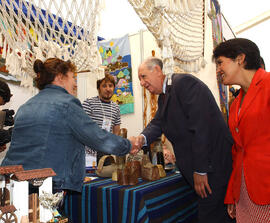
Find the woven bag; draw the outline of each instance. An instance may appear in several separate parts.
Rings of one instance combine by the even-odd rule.
[[[105,155],[104,157],[103,155],[99,161],[98,166],[96,172],[97,175],[101,177],[112,177],[112,173],[117,169],[117,165],[116,164],[113,156],[109,155]],[[105,166],[104,165],[105,160],[110,162],[112,164]]]

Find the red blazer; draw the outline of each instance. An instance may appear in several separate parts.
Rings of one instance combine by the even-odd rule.
[[[232,148],[233,160],[233,169],[228,186],[225,199],[225,203],[230,204],[237,202],[239,200],[241,181],[241,173],[243,169],[247,190],[251,200],[257,204],[263,205],[270,204],[270,73],[269,73],[262,69],[258,69],[253,78],[251,84],[245,97],[239,113],[240,104],[243,94],[243,90],[241,89],[239,96],[235,99],[230,108],[229,121],[229,126],[234,140],[234,144]]]

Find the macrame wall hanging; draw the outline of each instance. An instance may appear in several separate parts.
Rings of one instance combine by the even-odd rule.
[[[154,94],[149,93],[144,87],[143,90],[144,103],[143,120],[143,124],[145,128],[147,125],[153,118],[154,117],[157,110],[157,100],[158,96]],[[148,104],[150,104],[150,107],[148,112],[148,110]],[[149,113],[149,117],[147,114]],[[147,118],[148,117],[150,118]]]
[[[157,110],[157,100],[158,96],[149,92],[144,88],[143,89],[143,100],[144,104],[143,119],[143,124],[144,128],[146,127],[149,122],[153,119]],[[155,56],[155,50],[151,50],[153,51],[151,52],[153,57]],[[148,110],[148,103],[150,104],[150,108]],[[149,117],[148,119],[148,115],[149,113]]]
[[[154,37],[162,51],[162,57],[164,65],[163,72],[168,75],[169,85],[170,83],[170,76],[173,74],[175,66],[186,72],[198,72],[205,63],[203,56],[204,52],[204,0],[128,0]]]
[[[21,85],[28,87],[32,86],[34,73],[33,70],[33,62],[37,59],[44,60],[51,57],[57,57],[66,60],[70,59],[77,67],[78,71],[88,70],[92,73],[101,77],[104,75],[103,69],[98,65],[101,65],[101,59],[97,49],[97,33],[99,25],[99,14],[103,5],[102,0],[8,0],[0,1],[0,46],[2,49],[2,56],[6,61],[6,65],[8,72],[21,80]]]
[[[144,88],[143,89],[143,100],[144,104],[143,119],[143,123],[144,129],[147,125],[154,117],[158,108],[158,102],[157,104],[158,97],[157,95],[150,93]],[[162,133],[162,144],[164,144],[166,140],[166,138]],[[154,58],[155,54],[155,50],[152,50],[152,55]],[[148,104],[150,104],[150,107],[148,112],[148,110]],[[149,117],[148,117],[147,113],[148,114],[149,113]]]

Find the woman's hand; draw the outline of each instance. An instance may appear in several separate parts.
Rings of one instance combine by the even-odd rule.
[[[233,219],[236,217],[236,211],[235,204],[228,204],[227,207],[227,211],[230,217]]]

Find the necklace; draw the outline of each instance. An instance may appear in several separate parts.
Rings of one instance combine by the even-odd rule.
[[[103,105],[103,103],[99,97],[99,101],[102,109],[103,116],[103,120],[107,119],[106,118],[105,112],[102,103]],[[112,103],[110,100],[110,120],[112,120]]]

